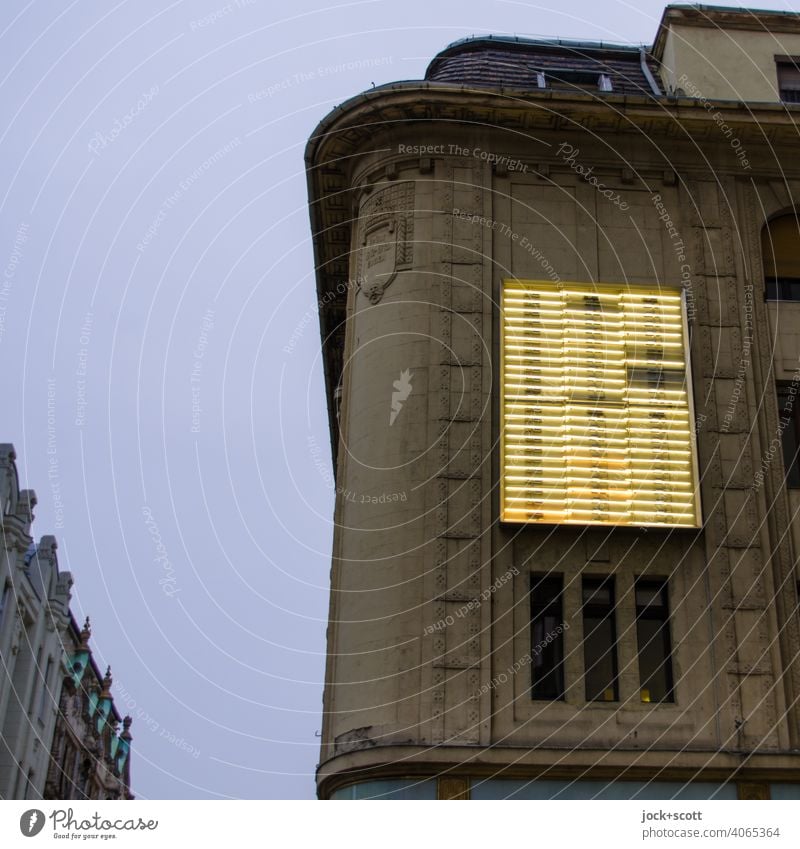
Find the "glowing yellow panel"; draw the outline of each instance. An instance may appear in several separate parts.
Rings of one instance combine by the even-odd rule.
[[[681,291],[677,288],[507,280],[503,284],[501,330],[502,429],[501,434],[501,521],[519,523],[696,527],[701,526],[696,453],[692,430],[693,415],[685,303]]]

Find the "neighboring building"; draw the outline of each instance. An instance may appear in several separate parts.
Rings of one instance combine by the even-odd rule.
[[[328,406],[337,488],[319,795],[323,798],[401,797],[452,798],[800,798],[800,571],[800,411],[800,161],[796,155],[800,92],[800,18],[798,14],[671,5],[665,11],[652,48],[483,36],[454,43],[432,60],[425,79],[373,88],[336,108],[317,128],[306,151]]]
[[[3,518],[0,545],[0,799],[42,799],[49,774],[47,798],[84,798],[88,788],[94,798],[129,798],[130,717],[125,719],[123,733],[116,739],[116,728],[119,719],[109,692],[110,675],[102,679],[85,644],[89,631],[78,632],[69,610],[72,574],[59,571],[55,537],[45,536],[35,545],[30,533],[36,499],[33,490],[20,490],[13,445],[0,443],[0,514]],[[82,754],[76,771],[72,756],[75,746]],[[70,793],[62,797],[53,794],[51,787]],[[80,723],[79,712],[91,726]],[[63,743],[68,736],[74,745]]]
[[[126,716],[122,723],[122,732],[118,734],[120,717],[110,692],[112,681],[110,667],[102,677],[88,646],[91,633],[88,616],[82,630],[71,616],[64,648],[66,669],[59,702],[59,712],[52,744],[50,764],[44,795],[47,799],[134,799],[130,791],[130,733],[131,717]]]
[[[71,573],[59,573],[54,536],[43,536],[37,546],[29,534],[37,497],[32,490],[19,490],[13,445],[3,444],[0,448],[0,508],[2,512],[3,534],[0,550],[0,663],[0,798],[40,798],[48,769],[49,749],[56,721],[63,639],[69,620]]]

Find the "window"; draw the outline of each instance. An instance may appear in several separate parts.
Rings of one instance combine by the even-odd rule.
[[[7,580],[4,585],[2,594],[0,597],[0,637],[2,634],[3,626],[7,609],[11,599],[11,584]]]
[[[563,588],[563,575],[553,573],[545,575],[532,574],[531,579],[531,620],[532,698],[546,700],[564,700],[564,676],[563,665],[564,653],[562,592]]]
[[[775,56],[777,72],[779,94],[782,101],[788,103],[800,103],[800,57],[782,56]]]
[[[771,277],[766,279],[766,300],[800,301],[800,280],[788,278]]]
[[[668,616],[668,601],[667,584],[665,580],[638,579],[635,585],[637,636],[640,683],[640,695],[642,703],[674,701],[671,650]]]
[[[765,298],[769,301],[800,301],[800,230],[798,226],[798,218],[794,212],[772,219],[762,230],[762,257],[765,282]]]
[[[38,718],[44,722],[46,713],[46,709],[51,697],[49,688],[50,684],[51,674],[53,666],[53,659],[48,657],[45,674],[42,681],[38,712]]]
[[[587,701],[603,701],[610,702],[618,700],[618,680],[615,615],[614,610],[614,579],[612,575],[602,578],[583,578],[583,608],[585,687]]]
[[[535,73],[537,87],[559,90],[574,90],[584,92],[602,91],[607,92],[613,91],[613,84],[610,74],[597,69],[563,68],[544,68],[534,67],[530,69]]]
[[[783,454],[786,486],[790,488],[800,488],[800,458],[797,454],[800,450],[800,403],[797,387],[790,383],[777,383],[777,392]]]
[[[508,279],[503,281],[501,339],[501,521],[517,523],[699,527],[701,523],[695,447],[690,425],[691,386],[684,301],[680,288],[576,283]]]
[[[36,798],[34,791],[34,778],[35,774],[32,769],[28,771],[25,785],[24,794],[23,798],[27,800],[30,799]]]

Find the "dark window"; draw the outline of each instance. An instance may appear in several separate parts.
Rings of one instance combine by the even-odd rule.
[[[585,679],[586,701],[618,701],[616,630],[614,607],[614,576],[608,576],[604,578],[583,578],[583,614]]]
[[[636,615],[641,702],[670,702],[674,701],[670,635],[669,630],[667,584],[665,580],[639,579],[635,585]]]
[[[34,776],[35,774],[33,770],[29,770],[27,774],[23,798],[27,800],[35,798],[34,787]]]
[[[560,68],[551,67],[547,68],[534,67],[530,68],[535,73],[537,86],[541,88],[548,88],[558,90],[576,90],[584,92],[591,92],[598,91],[609,92],[613,91],[613,81],[610,73],[606,73],[603,68],[594,69]]]
[[[38,712],[38,718],[44,722],[48,704],[52,698],[50,690],[51,678],[51,673],[53,666],[53,662],[52,658],[48,658],[45,672],[42,680]]]
[[[800,301],[800,279],[775,277],[769,277],[765,279],[766,291],[766,300],[785,300]]]
[[[531,574],[531,645],[532,667],[532,698],[546,700],[564,700],[564,675],[563,666],[564,652],[562,591],[563,593],[563,578],[561,574],[549,574],[545,575]]]
[[[800,301],[800,230],[797,217],[794,212],[772,219],[762,230],[762,256],[765,281],[765,296],[767,301]]]
[[[5,620],[6,610],[10,603],[11,597],[11,585],[7,580],[4,585],[2,594],[0,597],[0,635],[2,635],[3,624]]]
[[[800,68],[798,64],[798,57],[782,56],[775,56],[778,81],[778,87],[781,100],[788,103],[800,103]]]
[[[797,454],[800,450],[800,399],[797,387],[790,383],[777,383],[777,391],[784,465],[786,485],[791,488],[800,488],[800,458]]]

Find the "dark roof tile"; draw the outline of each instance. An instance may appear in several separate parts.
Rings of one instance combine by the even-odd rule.
[[[652,90],[642,69],[639,48],[599,47],[558,43],[514,40],[506,43],[490,37],[459,42],[438,54],[431,63],[426,74],[426,80],[483,88],[530,89],[538,91],[537,72],[544,72],[549,86],[562,87],[565,81],[589,93],[603,95],[591,77],[605,74],[611,79],[612,93],[652,95]]]

